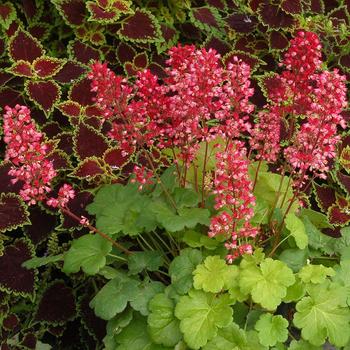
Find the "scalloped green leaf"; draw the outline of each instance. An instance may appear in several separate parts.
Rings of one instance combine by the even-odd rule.
[[[255,326],[255,328],[258,332],[260,343],[265,346],[273,346],[280,342],[285,342],[288,337],[288,326],[289,324],[287,320],[280,315],[274,316],[268,313],[266,313],[261,315]]]

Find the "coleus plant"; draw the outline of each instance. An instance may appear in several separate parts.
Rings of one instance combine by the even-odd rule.
[[[103,342],[105,349],[143,348],[168,349],[221,349],[228,346],[239,349],[317,349],[327,342],[340,348],[349,346],[350,313],[348,296],[349,250],[349,229],[343,228],[339,239],[323,235],[319,230],[332,225],[325,215],[313,209],[306,199],[311,185],[320,186],[331,166],[340,140],[339,128],[347,128],[341,113],[346,104],[345,78],[336,70],[328,71],[322,66],[320,41],[314,33],[300,31],[292,41],[281,63],[281,70],[265,82],[269,102],[259,111],[249,101],[254,92],[250,84],[250,67],[237,57],[223,63],[215,51],[180,45],[170,50],[166,77],[161,81],[148,70],[139,72],[134,82],[117,75],[103,63],[93,63],[89,77],[96,107],[100,112],[95,125],[90,125],[79,118],[76,123],[75,147],[80,163],[74,175],[89,181],[91,188],[86,215],[74,209],[75,191],[79,191],[79,185],[61,184],[49,156],[57,146],[37,130],[28,109],[22,106],[8,107],[5,116],[4,132],[7,145],[6,158],[11,164],[8,172],[14,186],[19,183],[19,196],[5,195],[3,201],[20,203],[22,221],[14,221],[13,226],[25,224],[28,217],[24,201],[30,206],[39,201],[48,209],[61,211],[66,218],[63,225],[77,224],[91,232],[73,240],[67,251],[26,260],[33,254],[21,240],[7,248],[27,252],[15,261],[29,268],[34,279],[38,266],[63,263],[62,272],[75,275],[81,270],[96,281],[93,300],[82,299],[81,303],[88,303],[98,317],[108,322]],[[50,297],[53,286],[49,286],[42,299]],[[55,288],[68,288],[56,281]],[[347,208],[337,199],[341,211]],[[41,318],[40,307],[35,316],[37,320]],[[74,319],[70,313],[65,319]]]

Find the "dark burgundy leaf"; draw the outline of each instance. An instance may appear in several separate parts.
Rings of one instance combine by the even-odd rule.
[[[89,180],[98,175],[104,174],[104,170],[101,167],[99,163],[96,159],[86,159],[80,163],[71,175],[81,178],[87,179]]]
[[[43,57],[36,59],[33,63],[33,67],[35,71],[39,78],[47,78],[57,73],[63,65],[65,61],[56,58],[48,57]]]
[[[73,137],[71,133],[69,132],[64,132],[58,135],[57,135],[56,139],[58,139],[59,140],[58,147],[66,153],[70,155],[73,153]]]
[[[31,225],[27,226],[25,230],[26,234],[30,239],[35,246],[46,240],[54,229],[56,225],[56,217],[47,213],[47,212],[41,210],[37,207],[32,207],[30,210],[30,217]]]
[[[0,72],[0,86],[5,86],[13,77],[13,75],[9,73],[3,72],[4,71]]]
[[[6,88],[0,89],[0,108],[4,108],[6,105],[13,106],[17,104],[23,105],[26,103],[25,102],[21,93],[10,88]]]
[[[31,35],[39,40],[42,40],[48,36],[50,32],[50,28],[48,25],[44,24],[34,24],[28,28],[28,31]]]
[[[118,46],[116,51],[118,60],[122,64],[126,62],[132,62],[133,58],[135,57],[136,53],[135,49],[130,45],[124,42],[121,42]]]
[[[111,148],[113,149],[109,149],[104,155],[104,158],[105,162],[111,166],[112,168],[116,168],[118,169],[122,167],[129,161],[129,157],[124,155],[124,157],[121,150],[117,148]]]
[[[71,43],[71,51],[73,55],[73,57],[77,59],[80,62],[84,64],[89,64],[90,61],[93,60],[95,61],[100,59],[100,52],[96,49],[95,49],[88,45],[77,40]]]
[[[16,327],[19,323],[19,321],[18,317],[14,314],[9,314],[3,321],[3,327],[8,330],[12,330],[16,328]]]
[[[181,34],[187,38],[193,40],[201,40],[201,31],[191,23],[187,22],[186,22],[179,25]]]
[[[84,0],[64,0],[60,2],[57,5],[65,19],[70,25],[78,26],[84,23],[85,15],[86,13],[85,4]]]
[[[255,28],[257,24],[257,20],[255,16],[248,15],[244,14],[233,14],[228,16],[225,20],[229,27],[230,28],[237,32],[242,33],[248,33],[254,31]]]
[[[112,22],[118,18],[119,16],[115,11],[111,10],[104,9],[99,6],[95,3],[91,1],[88,1],[86,5],[90,13],[91,14],[90,19],[96,21],[101,21]]]
[[[86,71],[86,68],[82,67],[79,63],[72,61],[68,61],[62,68],[53,78],[55,80],[59,82],[60,83],[71,83],[75,80],[81,78]]]
[[[84,124],[85,123],[80,123],[75,134],[74,141],[75,145],[75,149],[77,157],[82,160],[89,157],[102,157],[104,153],[109,147],[108,143],[106,139],[103,135],[93,128]]]
[[[51,152],[47,157],[48,160],[52,161],[54,169],[57,170],[63,170],[67,169],[71,167],[71,162],[70,164],[69,156],[64,152],[60,150],[58,150]]]
[[[39,5],[38,7],[37,1],[33,0],[22,0],[22,7],[27,18],[27,19],[32,20],[40,14],[39,9],[40,11]]]
[[[87,329],[91,335],[93,335],[96,341],[102,341],[106,334],[106,321],[103,320],[97,317],[92,310],[89,305],[90,299],[88,295],[84,295],[82,299],[79,304],[79,312],[82,321],[84,325]]]
[[[53,81],[28,81],[26,85],[26,91],[31,100],[37,104],[45,113],[49,113],[53,108],[54,104],[59,100],[60,96],[60,87]]]
[[[79,217],[84,216],[90,220],[93,219],[92,218],[85,209],[87,205],[93,201],[93,195],[90,193],[85,191],[76,193],[75,199],[71,199],[67,205],[71,212],[72,212]],[[60,227],[63,230],[65,230],[73,228],[77,229],[77,228],[81,229],[82,227],[78,221],[65,214],[61,214],[63,215],[63,221]]]
[[[320,185],[314,184],[314,191],[316,196],[316,200],[321,210],[326,213],[330,207],[334,204],[335,204],[336,200],[335,190],[325,185]]]
[[[150,68],[151,73],[155,75],[160,79],[164,79],[167,75],[163,67],[160,65],[156,63],[151,63],[148,67],[149,70]]]
[[[322,13],[324,9],[324,7],[323,0],[311,0],[310,8],[312,12],[317,13]]]
[[[34,256],[33,249],[28,242],[22,239],[17,241],[12,245],[5,247],[3,254],[0,258],[0,287],[9,292],[24,296],[32,296],[34,293],[34,284],[37,272],[33,269],[29,270],[21,266],[25,261],[30,259]]]
[[[127,61],[124,65],[124,67],[126,74],[127,75],[131,77],[132,76],[136,76],[138,70],[137,69],[132,63],[128,62]]]
[[[57,105],[57,108],[65,115],[69,117],[78,117],[80,114],[81,110],[81,106],[77,102],[73,101],[66,101]]]
[[[146,53],[144,52],[137,54],[134,58],[133,63],[136,68],[141,70],[146,68],[148,64],[148,57]]]
[[[21,61],[16,61],[7,71],[12,73],[14,75],[18,76],[31,77],[33,76],[31,64],[29,62],[20,60]]]
[[[48,122],[42,127],[42,131],[50,138],[54,137],[55,136],[61,132],[62,132],[62,130],[57,122]]]
[[[259,59],[256,57],[247,53],[237,51],[233,51],[224,56],[224,62],[226,66],[229,63],[234,63],[233,59],[235,58],[233,57],[237,57],[247,64],[249,65],[252,70],[256,69],[259,64]]]
[[[263,76],[260,81],[261,81],[263,90],[266,94],[266,97],[270,100],[277,103],[277,102],[281,96],[283,96],[285,89],[285,87],[281,80],[279,76],[275,74],[268,74],[264,76]]]
[[[91,82],[88,78],[84,78],[84,79],[74,84],[71,89],[69,93],[69,99],[78,103],[82,106],[88,106],[94,104],[93,99],[95,98],[96,94],[96,93],[91,91]]]
[[[93,127],[94,129],[99,130],[101,126],[101,118],[95,117],[84,118],[84,123],[88,125]]]
[[[101,117],[103,116],[103,112],[96,106],[87,106],[86,108],[85,106],[85,110],[84,114],[88,117]],[[97,124],[93,123],[97,126],[94,128],[99,128],[101,125],[101,119],[99,119],[99,123]]]
[[[76,315],[76,305],[74,296],[72,288],[66,286],[64,282],[60,281],[56,281],[44,291],[44,292],[39,303],[37,312],[35,317],[36,321],[43,322],[51,324],[63,324],[70,320],[74,319]]]
[[[346,69],[350,69],[350,54],[345,54],[347,55],[342,55],[339,59],[339,64]]]
[[[213,11],[215,10],[207,7],[202,7],[200,8],[192,8],[192,12],[191,13],[193,17],[195,20],[194,25],[198,24],[199,28],[201,29],[205,28],[205,29],[209,30],[213,28],[219,29],[220,25],[217,19],[218,14]]]
[[[290,27],[295,23],[294,19],[291,15],[286,13],[281,9],[279,5],[277,5],[266,2],[259,7],[259,13],[264,24],[271,28],[275,29],[282,28],[286,28]]]
[[[348,196],[350,196],[350,176],[344,174],[339,171],[337,173],[337,178],[340,185],[347,193]]]
[[[21,345],[29,349],[33,349],[34,350],[36,349],[37,339],[35,334],[31,333],[26,333],[28,334],[25,334],[22,341],[21,340]]]
[[[11,38],[9,46],[9,54],[11,58],[15,61],[22,60],[32,62],[37,58],[43,55],[44,52],[38,40],[25,31],[20,28],[12,38]]]
[[[8,29],[6,30],[6,34],[9,38],[13,36],[16,32],[17,30],[20,26],[19,21],[13,21],[10,25]]]
[[[212,36],[206,41],[205,46],[206,49],[211,49],[209,48],[215,49],[222,57],[232,49],[230,45],[217,37]]]
[[[269,38],[270,46],[273,50],[274,49],[282,50],[288,47],[289,43],[288,39],[287,39],[283,33],[274,30],[269,33]]]
[[[177,30],[172,27],[169,26],[162,23],[159,25],[161,26],[161,30],[162,36],[166,43],[169,42],[173,42],[177,35]]]
[[[0,199],[0,232],[11,230],[16,228],[30,223],[29,219],[28,221],[29,215],[26,206],[19,196],[15,194],[11,193],[2,193]]]
[[[134,13],[128,17],[122,22],[122,26],[118,33],[127,40],[139,42],[153,42],[159,40],[160,33],[159,32],[159,25],[155,17],[149,12],[145,10],[140,9],[136,9]]]
[[[295,14],[300,14],[302,11],[302,7],[301,0],[282,0],[281,7],[282,9],[288,13]]]
[[[225,1],[223,0],[207,0],[208,5],[212,6],[220,10],[225,10],[226,4],[225,6]]]
[[[349,223],[350,221],[350,215],[346,213],[346,211],[342,208],[335,204],[330,207],[328,211],[328,219],[330,224],[343,226]]]

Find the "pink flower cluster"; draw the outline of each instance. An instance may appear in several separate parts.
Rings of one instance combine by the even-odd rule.
[[[5,106],[4,122],[3,126],[4,132],[4,140],[7,145],[5,159],[10,161],[14,164],[8,174],[14,177],[13,182],[22,181],[24,185],[20,191],[21,196],[30,206],[36,203],[47,199],[47,195],[51,190],[51,183],[57,174],[51,162],[47,158],[49,146],[44,140],[44,135],[38,131],[34,122],[31,118],[30,111],[26,106],[17,105],[13,108]],[[74,192],[70,185],[64,185],[59,191],[58,199],[50,198],[46,204],[54,206],[66,205],[69,199],[74,197]],[[52,204],[56,201],[57,205]]]
[[[248,243],[249,238],[254,238],[258,233],[258,229],[249,223],[254,214],[255,198],[252,193],[252,181],[249,179],[248,170],[249,161],[246,156],[246,150],[242,142],[238,141],[231,142],[225,150],[216,154],[217,164],[215,172],[214,189],[216,205],[215,203],[215,209],[225,209],[212,219],[208,236],[212,237],[219,234],[230,235],[229,241],[225,245],[229,252],[227,259],[230,263],[239,256],[245,253],[252,253],[252,245]]]

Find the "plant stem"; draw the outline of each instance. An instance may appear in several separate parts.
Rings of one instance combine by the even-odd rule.
[[[204,161],[203,165],[202,178],[202,194],[201,207],[204,208],[205,204],[205,198],[204,200],[205,190],[205,183],[206,167],[207,163],[208,149],[208,141],[206,141],[205,150]]]

